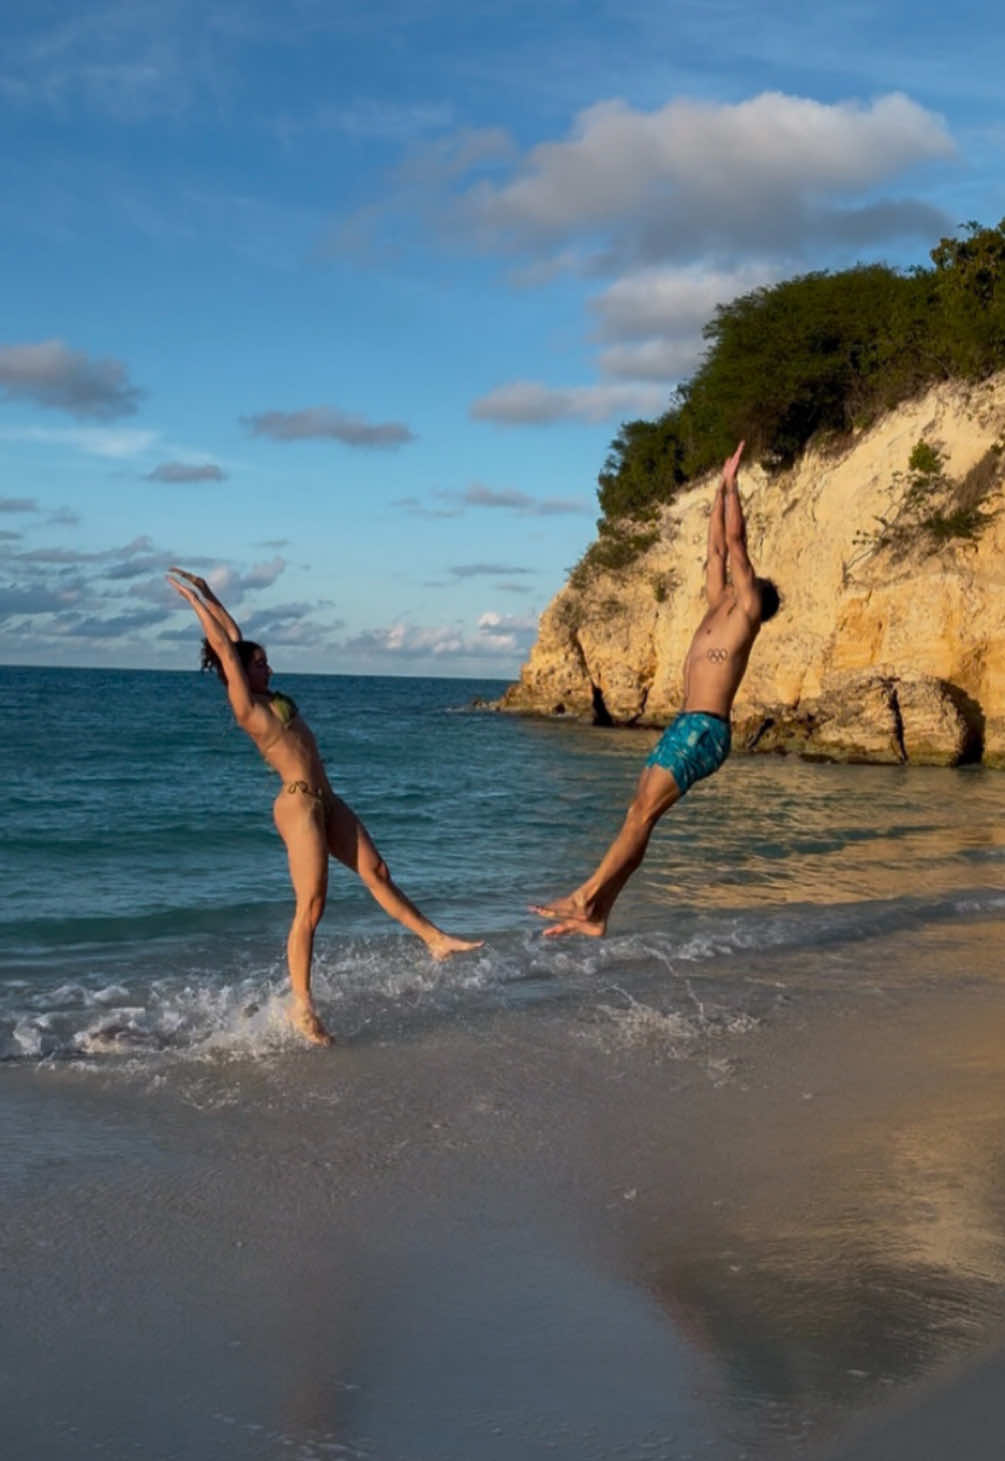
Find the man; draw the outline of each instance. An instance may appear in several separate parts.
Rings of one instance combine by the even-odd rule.
[[[604,935],[613,904],[630,876],[642,862],[652,830],[663,814],[697,781],[716,772],[730,752],[730,710],[745,671],[753,643],[762,625],[777,613],[780,595],[771,580],[756,577],[747,553],[745,523],[735,481],[744,441],[726,462],[711,510],[706,571],[706,593],[709,607],[692,641],[684,666],[684,706],[649,756],[621,830],[594,873],[567,897],[544,905],[531,905],[533,911],[555,923],[544,931],[547,936],[576,933],[598,937]]]

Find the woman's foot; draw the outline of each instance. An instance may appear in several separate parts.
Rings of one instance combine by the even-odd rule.
[[[311,1003],[294,1000],[290,1013],[290,1020],[295,1030],[311,1043],[325,1047],[330,1047],[335,1043],[334,1038],[327,1030]]]
[[[465,952],[480,948],[484,945],[484,940],[472,941],[464,940],[438,931],[427,943],[427,949],[434,960],[441,961],[456,953]]]

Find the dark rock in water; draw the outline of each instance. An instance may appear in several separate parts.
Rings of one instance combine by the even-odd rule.
[[[820,696],[793,706],[776,706],[735,717],[734,738],[738,749],[797,754],[808,758],[847,763],[955,765],[981,759],[982,733],[980,710],[955,687],[931,676],[904,677],[854,673],[832,678]]]

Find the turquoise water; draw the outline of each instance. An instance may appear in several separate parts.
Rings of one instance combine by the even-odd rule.
[[[770,1018],[773,986],[792,996],[791,954],[809,954],[804,995],[837,985],[853,996],[857,979],[903,981],[931,929],[954,930],[965,949],[968,929],[1005,917],[1005,837],[1000,816],[1005,779],[987,771],[828,766],[738,755],[663,819],[644,866],[618,904],[608,941],[544,942],[527,902],[568,890],[587,873],[614,833],[653,735],[532,721],[472,711],[471,700],[500,693],[501,682],[278,675],[314,731],[334,785],[365,821],[398,882],[433,920],[452,931],[487,940],[484,951],[440,966],[380,912],[353,876],[334,865],[315,963],[318,1002],[343,1036],[448,1017],[491,1002],[598,999],[614,985],[629,1006],[658,984],[684,1016],[733,1024]],[[105,1060],[225,1051],[254,1054],[285,1043],[283,944],[292,906],[284,853],[270,818],[276,780],[233,724],[219,683],[196,674],[0,667],[5,708],[2,762],[7,793],[0,811],[0,1058]],[[974,977],[978,962],[947,954],[945,979]],[[892,941],[902,957],[870,960],[869,949]]]

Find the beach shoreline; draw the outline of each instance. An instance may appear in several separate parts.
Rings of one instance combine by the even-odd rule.
[[[393,1038],[358,1039],[333,1051],[168,1066],[129,1073],[21,1065],[0,1070],[11,1154],[4,1261],[9,1312],[18,1317],[0,1352],[5,1428],[13,1457],[150,1456],[430,1458],[587,1457],[815,1457],[865,1417],[988,1344],[1005,1318],[1005,1201],[994,1168],[1005,1125],[1005,1075],[997,1062],[1005,1025],[994,984],[976,981],[965,990],[919,989],[867,1005],[789,1009],[766,1027],[680,1054],[667,1031],[620,1033],[548,1010],[502,1011]]]

